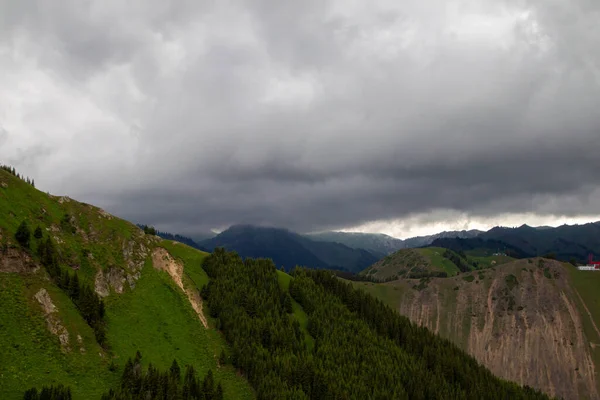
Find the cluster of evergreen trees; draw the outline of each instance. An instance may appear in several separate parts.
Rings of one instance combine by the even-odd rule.
[[[202,290],[212,316],[216,318],[232,350],[230,359],[234,366],[241,369],[255,388],[259,399],[423,399],[430,398],[459,399],[512,399],[547,398],[541,393],[497,378],[456,346],[415,325],[379,301],[341,281],[330,271],[295,269],[288,293],[280,287],[275,266],[270,260],[243,260],[236,254],[217,249],[204,262],[204,267],[211,280]],[[302,330],[296,316],[292,313],[294,300],[299,303],[308,315],[308,334]]]
[[[189,246],[203,251],[207,251],[207,250],[194,241],[192,238],[178,234],[174,234],[157,230],[153,227],[146,225],[137,224],[138,227],[143,230],[145,234],[157,235],[162,238],[167,240],[171,240],[183,243]]]
[[[30,249],[31,239],[31,230],[27,221],[23,221],[19,226],[15,234],[15,238],[19,245],[25,249]],[[36,228],[36,239],[38,234],[38,230]],[[41,235],[41,228],[39,232]]]
[[[5,165],[0,165],[0,169],[4,170],[8,172],[18,178],[35,187],[35,184],[34,180],[27,177],[21,175],[17,172],[16,171],[14,167],[12,167]]]
[[[137,226],[143,230],[145,234],[156,235],[157,235],[157,231],[154,227],[146,225],[142,225],[138,224]]]
[[[123,372],[120,387],[116,390],[112,389],[102,396],[101,400],[223,400],[223,389],[220,383],[216,384],[211,369],[201,382],[193,366],[187,365],[183,374],[175,359],[168,371],[160,371],[150,363],[144,373],[141,363],[141,354],[137,352],[135,359],[128,359]]]
[[[26,391],[23,398],[25,400],[72,400],[72,396],[70,387],[66,387],[61,384],[56,385],[45,386],[38,392],[37,388],[32,388]]]
[[[446,258],[455,264],[461,272],[466,272],[471,271],[472,267],[477,268],[478,264],[474,263],[470,264],[464,252],[460,251],[458,254],[448,249],[444,252],[443,257]]]
[[[72,274],[65,268],[60,267],[58,259],[58,253],[54,244],[51,238],[47,236],[46,240],[41,242],[38,246],[38,255],[42,264],[45,268],[55,283],[70,297],[82,316],[88,324],[94,331],[97,342],[103,347],[107,348],[106,337],[105,308],[102,300],[89,285],[85,284],[80,281],[76,272]]]

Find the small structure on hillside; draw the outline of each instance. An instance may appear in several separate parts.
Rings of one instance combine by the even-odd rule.
[[[588,265],[584,266],[580,266],[576,267],[580,270],[585,271],[599,271],[600,273],[600,261],[595,261],[593,260],[593,256],[594,255],[590,254],[588,260]]]

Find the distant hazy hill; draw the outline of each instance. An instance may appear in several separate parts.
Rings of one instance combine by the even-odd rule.
[[[464,231],[444,231],[433,235],[413,237],[404,240],[395,238],[384,234],[374,233],[362,233],[333,231],[320,233],[308,234],[306,236],[313,240],[320,241],[324,241],[340,243],[352,248],[367,250],[382,257],[404,248],[413,248],[427,246],[433,243],[436,239],[443,238],[472,238],[484,232],[477,230]]]
[[[424,236],[420,236],[409,238],[404,241],[405,248],[413,248],[427,246],[431,245],[435,240],[443,238],[473,238],[483,233],[483,231],[475,230],[463,230],[461,231],[444,231],[436,234]]]
[[[594,253],[597,257],[600,256],[600,222],[581,225],[565,225],[555,228],[547,227],[537,228],[524,225],[517,228],[496,227],[480,235],[476,238],[464,239],[442,239],[434,241],[432,245],[449,248],[455,251],[461,250],[484,249],[501,251],[505,248],[516,257],[530,257],[546,255],[552,253],[560,260],[568,261],[572,258],[583,262],[589,253]]]
[[[515,246],[513,246],[503,241],[491,239],[484,239],[480,237],[463,239],[459,238],[444,238],[436,239],[431,245],[433,246],[446,248],[457,252],[461,251],[466,252],[476,252],[482,255],[490,255],[496,253],[504,253],[515,258],[522,258],[530,256],[530,254]]]
[[[314,233],[305,235],[311,239],[317,241],[333,242],[340,243],[352,248],[364,249],[378,255],[385,256],[405,247],[404,241],[384,234],[370,233],[347,232],[331,231],[330,232]]]
[[[283,266],[288,270],[297,265],[315,268],[339,268],[357,272],[376,262],[378,257],[366,250],[360,249],[355,249],[339,243],[316,241],[284,229],[246,225],[235,225],[213,238],[201,242],[198,244],[212,251],[215,247],[223,247],[229,250],[234,250],[243,257],[264,258],[271,258],[278,267]]]

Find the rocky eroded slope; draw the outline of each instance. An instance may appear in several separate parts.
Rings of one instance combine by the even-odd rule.
[[[379,296],[413,321],[456,342],[497,375],[566,399],[600,398],[598,391],[598,357],[596,353],[600,338],[590,313],[582,311],[585,304],[571,284],[569,267],[557,261],[538,258],[517,261],[491,269],[464,274],[454,277],[417,280],[399,280],[385,284],[357,283]],[[585,326],[595,327],[586,331]]]

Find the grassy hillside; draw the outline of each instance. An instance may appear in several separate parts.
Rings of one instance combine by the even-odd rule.
[[[312,351],[314,347],[315,343],[314,339],[308,331],[308,316],[300,304],[295,300],[291,298],[293,314],[292,312],[293,318],[297,320],[304,335],[306,345],[308,349]],[[286,273],[281,271],[277,271],[278,282],[280,286],[285,292],[289,292],[290,283],[293,278]]]
[[[119,372],[109,372],[109,365],[104,352],[96,342],[92,330],[79,315],[72,302],[61,290],[46,283],[41,275],[24,277],[14,273],[0,273],[0,361],[0,397],[4,399],[22,399],[24,390],[32,386],[41,386],[49,383],[58,382],[72,386],[76,399],[99,398],[99,394],[118,382]],[[46,287],[60,313],[62,322],[75,342],[70,352],[63,352],[57,338],[46,328],[46,322],[38,304],[33,297],[42,285]],[[76,342],[77,335],[82,337],[82,345]]]
[[[469,261],[477,263],[478,269],[484,269],[493,267],[511,262],[516,260],[515,258],[505,255],[481,255],[471,254],[470,252],[466,252]]]
[[[385,257],[365,270],[360,273],[381,281],[398,279],[403,278],[419,278],[429,276],[454,276],[460,272],[456,264],[444,256],[446,249],[433,247],[428,248],[408,249],[403,249]]]
[[[458,275],[461,271],[465,272],[494,267],[515,260],[511,257],[503,255],[494,255],[484,249],[476,249],[466,252],[457,252],[441,247],[425,247],[412,249],[403,249],[387,256],[360,273],[377,281],[389,281],[399,279],[407,279],[437,277],[450,277]]]
[[[98,208],[63,197],[50,196],[0,169],[0,361],[0,399],[20,399],[28,387],[59,383],[71,386],[75,399],[99,399],[101,394],[118,385],[126,360],[139,350],[143,355],[142,363],[167,368],[175,358],[180,365],[192,364],[202,377],[211,368],[217,381],[223,384],[226,399],[250,399],[255,397],[248,383],[230,366],[218,366],[219,352],[229,350],[220,333],[210,324],[205,329],[187,294],[194,293],[209,281],[200,263],[207,254],[186,246],[148,235],[132,224],[110,215]],[[54,283],[40,264],[36,249],[49,238],[55,244],[61,269],[77,273],[80,282],[90,286],[103,297],[106,310],[106,349],[99,345],[92,330],[66,292]],[[158,269],[153,260],[160,249],[182,267],[182,288],[169,273]],[[38,240],[32,236],[29,250],[21,247],[15,239],[16,230],[23,221],[27,221],[32,234],[39,225],[43,237]]]
[[[567,398],[599,398],[600,389],[598,375],[600,368],[600,332],[597,328],[600,320],[600,297],[597,292],[600,285],[600,273],[579,271],[571,265],[544,259],[523,259],[504,264],[500,267],[464,273],[454,277],[429,279],[424,281],[403,279],[387,283],[353,282],[354,286],[367,291],[412,320],[451,340],[467,351],[498,375]]]

